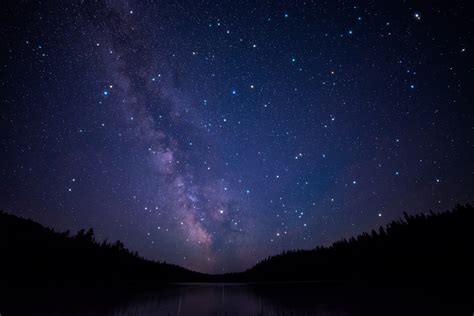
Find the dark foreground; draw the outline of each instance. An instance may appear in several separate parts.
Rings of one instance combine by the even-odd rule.
[[[47,292],[32,289],[4,296],[0,304],[0,315],[133,315],[137,316],[146,315],[329,315],[450,315],[472,315],[472,306],[468,295],[456,288],[455,295],[411,288],[407,289],[393,288],[389,289],[379,288],[356,287],[334,283],[264,284],[208,284],[174,284],[148,292],[129,294],[123,292],[103,291],[63,291]]]
[[[208,275],[190,271],[178,266],[147,260],[126,249],[121,242],[112,243],[96,241],[92,230],[83,230],[74,235],[67,232],[59,233],[32,221],[0,212],[0,316],[23,315],[270,315],[473,315],[474,254],[472,229],[474,222],[474,209],[471,205],[459,206],[450,212],[409,215],[375,231],[337,242],[329,247],[320,247],[310,250],[289,251],[262,261],[247,271],[223,275]]]
[[[440,213],[427,212],[415,215],[404,214],[404,218],[393,221],[384,227],[347,239],[343,239],[328,247],[319,247],[309,250],[292,250],[266,259],[244,272],[221,275],[208,275],[191,271],[175,265],[148,260],[129,250],[119,241],[112,243],[96,240],[93,230],[82,230],[74,235],[67,232],[60,233],[27,219],[0,212],[0,272],[0,289],[19,288],[39,288],[62,289],[98,288],[133,289],[142,291],[171,283],[197,282],[216,283],[234,283],[332,281],[336,280],[347,283],[366,283],[406,287],[471,288],[474,281],[474,247],[472,229],[474,222],[474,207],[458,205],[453,210]]]

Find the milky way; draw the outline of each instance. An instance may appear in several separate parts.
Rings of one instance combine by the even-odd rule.
[[[473,195],[472,96],[473,70],[471,20],[463,3],[435,5],[418,2],[386,4],[380,1],[354,2],[347,1],[282,3],[250,2],[73,1],[68,4],[27,2],[6,4],[1,17],[2,62],[1,159],[0,208],[61,230],[94,227],[98,239],[122,240],[127,247],[147,258],[175,263],[198,271],[223,272],[243,270],[269,255],[293,248],[312,248],[374,228],[406,212],[449,209],[456,202],[469,202]]]

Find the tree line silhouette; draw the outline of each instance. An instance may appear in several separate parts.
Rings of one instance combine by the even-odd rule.
[[[473,284],[473,230],[474,208],[470,205],[457,205],[453,210],[440,213],[429,212],[425,214],[411,215],[404,213],[404,218],[393,221],[386,226],[352,238],[338,241],[328,247],[318,247],[312,250],[291,250],[266,259],[244,272],[220,275],[210,275],[194,272],[175,265],[148,260],[127,249],[121,241],[111,243],[106,241],[100,242],[96,240],[92,229],[80,231],[73,235],[68,232],[60,233],[29,220],[0,211],[0,266],[1,270],[0,283],[1,287],[132,287],[139,288],[152,287],[171,282],[278,282],[301,281],[347,281],[384,283],[457,284]]]
[[[458,284],[471,286],[473,278],[474,256],[473,238],[474,210],[470,204],[463,206],[458,204],[453,210],[440,213],[429,212],[425,214],[410,215],[403,213],[405,218],[392,221],[386,226],[358,236],[338,241],[328,247],[318,247],[312,250],[293,250],[265,259],[243,273],[240,279],[254,282],[263,281],[350,281],[390,284]]]
[[[93,229],[79,231],[74,236],[68,231],[61,233],[45,227],[31,220],[18,217],[4,212],[0,212],[0,261],[1,273],[0,282],[7,287],[60,287],[64,286],[73,287],[138,287],[155,286],[160,283],[187,281],[201,281],[205,275],[200,273],[190,271],[181,267],[163,262],[158,262],[145,259],[139,256],[137,252],[130,252],[120,240],[113,243],[106,241],[100,242],[96,240]]]

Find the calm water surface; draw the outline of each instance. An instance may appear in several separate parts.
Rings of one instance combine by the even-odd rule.
[[[105,315],[118,316],[187,315],[326,315],[330,316],[347,315],[473,315],[469,305],[464,302],[453,303],[452,299],[448,302],[439,296],[412,289],[394,290],[381,289],[373,290],[336,285],[306,284],[271,284],[263,285],[241,284],[174,284],[161,289],[139,294],[117,295],[89,294],[87,298],[81,295],[62,294],[40,295],[30,304],[17,305],[17,308],[11,309],[0,315]]]

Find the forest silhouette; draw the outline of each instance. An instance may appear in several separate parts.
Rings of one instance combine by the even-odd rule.
[[[338,241],[327,247],[318,247],[313,250],[304,250],[288,251],[264,260],[245,272],[245,279],[254,282],[273,281],[347,281],[366,282],[384,284],[463,284],[470,287],[473,279],[474,255],[473,239],[474,209],[470,204],[463,206],[458,204],[453,210],[440,213],[429,212],[424,214],[410,215],[404,212],[404,218],[393,221],[384,227],[351,238]]]
[[[1,271],[0,284],[1,288],[44,287],[112,287],[143,288],[153,287],[172,282],[306,282],[310,281],[329,282],[349,282],[383,284],[442,284],[471,285],[473,278],[473,230],[474,208],[469,205],[458,205],[452,210],[440,213],[431,212],[414,215],[404,214],[404,218],[393,221],[387,225],[352,238],[340,240],[327,247],[318,247],[312,250],[292,250],[267,258],[244,272],[220,275],[209,275],[191,271],[172,264],[148,260],[126,249],[121,240],[113,243],[96,240],[93,229],[81,230],[74,235],[69,232],[56,232],[33,221],[0,211],[0,237]]]
[[[204,275],[175,265],[148,260],[139,256],[137,252],[130,252],[120,240],[112,243],[106,241],[100,242],[96,239],[93,229],[85,230],[79,230],[76,235],[71,235],[69,231],[59,233],[50,228],[46,228],[36,222],[9,214],[0,212],[0,247],[2,271],[9,271],[0,277],[0,282],[7,287],[142,287],[153,286],[158,283],[201,281]]]

